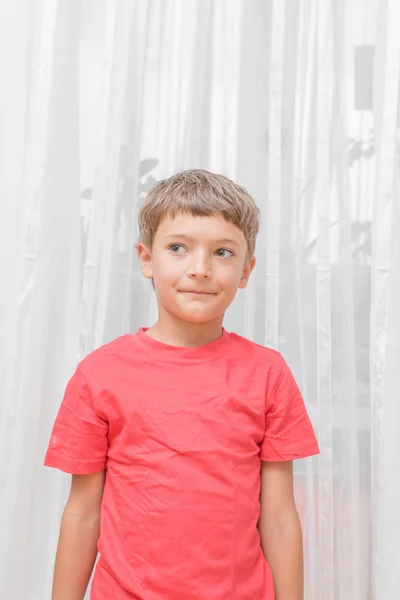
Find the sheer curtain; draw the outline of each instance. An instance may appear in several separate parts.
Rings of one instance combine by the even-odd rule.
[[[277,349],[286,357],[300,385],[320,441],[321,456],[296,463],[296,499],[304,527],[307,600],[398,600],[400,593],[398,571],[400,528],[400,222],[399,211],[400,139],[399,134],[400,2],[393,0],[166,0],[0,0],[0,188],[1,209],[0,232],[0,370],[1,409],[0,438],[1,491],[0,500],[0,597],[9,600],[42,600],[50,597],[53,563],[60,519],[70,478],[41,466],[51,427],[66,383],[77,361],[87,352],[121,334],[152,323],[157,315],[152,287],[141,276],[134,249],[137,236],[136,215],[148,190],[155,181],[182,169],[200,167],[224,173],[248,188],[262,209],[263,225],[257,248],[258,263],[249,288],[238,295],[226,318],[226,328]]]

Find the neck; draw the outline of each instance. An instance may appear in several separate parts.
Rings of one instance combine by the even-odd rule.
[[[201,346],[218,340],[222,334],[222,329],[223,315],[216,318],[211,321],[200,323],[184,321],[173,315],[160,310],[157,322],[145,332],[152,338],[163,343],[176,346],[192,347]]]

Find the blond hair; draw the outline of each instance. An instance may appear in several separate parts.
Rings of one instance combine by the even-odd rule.
[[[260,212],[253,199],[245,189],[224,176],[204,170],[195,169],[181,172],[167,179],[158,182],[150,191],[139,213],[139,241],[151,249],[156,232],[162,219],[166,216],[174,218],[179,213],[190,214],[194,216],[208,216],[220,214],[229,222],[237,226],[243,233],[247,242],[249,259],[254,255],[257,234],[260,226]]]

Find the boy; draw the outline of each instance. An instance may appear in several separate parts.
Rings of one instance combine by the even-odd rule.
[[[293,497],[292,460],[318,453],[318,444],[293,375],[279,353],[224,330],[223,317],[239,288],[245,288],[255,264],[254,250],[260,214],[248,192],[225,177],[200,170],[186,171],[157,184],[150,192],[139,214],[140,239],[137,248],[143,275],[154,283],[158,305],[158,320],[152,327],[122,336],[90,353],[78,366],[67,387],[44,463],[72,474],[71,492],[63,515],[54,573],[53,600],[82,600],[92,571],[98,549],[100,553],[91,591],[92,600],[299,600],[303,598],[302,533]]]

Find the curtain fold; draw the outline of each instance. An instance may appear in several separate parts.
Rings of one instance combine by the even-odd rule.
[[[53,421],[66,383],[78,360],[97,346],[155,320],[157,308],[152,286],[142,277],[136,255],[137,214],[150,187],[160,179],[186,168],[204,168],[224,173],[248,189],[262,210],[262,226],[256,249],[257,265],[246,292],[239,293],[226,315],[225,328],[281,351],[295,374],[320,441],[322,455],[295,463],[295,494],[304,532],[306,597],[311,600],[399,600],[397,562],[400,531],[399,437],[400,341],[400,116],[400,6],[396,0],[345,1],[235,0],[80,0],[16,0],[0,4],[0,273],[2,292],[0,296],[0,473],[3,484],[0,500],[0,597],[15,600],[50,599],[53,564],[61,514],[69,487],[69,477],[41,467]]]
[[[45,0],[36,4],[35,10],[24,1],[1,7],[0,21],[4,24],[3,40],[9,40],[21,30],[23,48],[14,54],[7,54],[6,72],[2,72],[3,90],[7,90],[7,82],[15,77],[18,83],[12,84],[4,103],[8,112],[1,111],[1,129],[6,128],[8,146],[4,144],[1,162],[1,203],[2,213],[0,237],[4,242],[1,257],[1,275],[3,303],[1,317],[2,356],[0,454],[2,487],[1,502],[1,559],[0,596],[6,598],[43,597],[52,559],[51,544],[55,539],[59,520],[62,484],[59,477],[50,478],[40,467],[43,456],[43,441],[47,437],[56,408],[55,399],[61,396],[65,379],[76,362],[78,333],[80,237],[78,113],[77,90],[77,46],[79,26],[79,7]],[[6,126],[9,115],[13,124],[22,120],[15,132]]]
[[[400,583],[396,572],[398,551],[396,536],[400,523],[400,491],[396,476],[400,462],[400,448],[398,428],[400,423],[400,412],[398,399],[400,378],[400,326],[399,316],[400,264],[399,255],[400,233],[399,156],[400,42],[397,26],[400,21],[400,5],[396,2],[388,0],[380,5],[377,28],[377,48],[375,66],[377,84],[374,90],[374,105],[376,128],[376,176],[375,180],[372,234],[374,249],[371,268],[371,416],[372,450],[371,474],[372,516],[372,570],[373,598],[398,596],[400,592]]]

